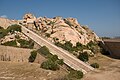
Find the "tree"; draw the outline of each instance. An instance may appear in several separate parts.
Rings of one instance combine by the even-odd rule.
[[[92,66],[94,68],[99,68],[99,64],[97,63],[93,63],[89,66]]]
[[[80,53],[78,57],[79,59],[85,62],[87,62],[89,60],[89,56],[87,52],[82,52],[84,53]]]
[[[68,73],[68,77],[70,80],[73,79],[71,80],[76,79],[81,79],[83,76],[83,72],[75,70],[71,70],[69,74]]]
[[[60,65],[63,65],[64,63],[63,59],[60,59],[56,62]]]
[[[11,46],[16,47],[17,45],[16,40],[12,40],[14,41],[8,41],[2,44],[3,45],[7,46]]]
[[[41,68],[49,70],[53,70],[54,71],[59,70],[59,68],[58,64],[57,64],[53,61],[49,59],[49,60],[46,61],[41,64]]]
[[[73,47],[72,49],[73,45],[70,41],[66,41],[64,45],[64,49],[65,49],[69,51],[73,51]]]
[[[22,30],[21,31],[21,26],[16,24],[9,26],[7,29],[8,32],[15,33],[13,32],[17,31],[21,32]]]
[[[30,57],[29,58],[29,62],[34,62],[34,60],[35,60],[37,55],[37,51],[32,51]]]
[[[49,49],[45,46],[44,46],[37,50],[38,52],[39,53],[45,56],[48,56],[46,55],[50,54]]]

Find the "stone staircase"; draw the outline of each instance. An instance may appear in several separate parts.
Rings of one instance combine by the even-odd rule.
[[[25,27],[21,25],[22,27],[22,31],[23,33],[34,41],[38,44],[42,46],[47,46],[52,54],[55,55],[57,55],[60,59],[64,59],[64,63],[67,64],[67,65],[75,70],[81,70],[84,74],[94,69],[95,68],[93,68],[85,63],[81,61],[75,57],[71,55],[66,51],[60,48],[59,48],[45,39],[34,32]]]

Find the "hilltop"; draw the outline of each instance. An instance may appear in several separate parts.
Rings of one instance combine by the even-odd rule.
[[[77,20],[78,19],[72,18],[68,18],[62,19],[64,18],[57,16],[59,17],[50,18],[44,17],[40,17],[36,18],[33,14],[27,13],[29,14],[25,14],[23,17],[23,20],[19,20],[19,23],[25,26],[26,26],[31,29],[36,29],[41,32],[43,33],[41,34],[47,36],[50,41],[53,42],[54,42],[55,37],[59,42],[63,42],[64,44],[64,41],[72,41],[70,42],[74,45],[76,45],[77,42],[79,42],[84,45],[85,45],[91,41],[93,41],[94,42],[99,40],[99,37],[87,26],[80,25]]]

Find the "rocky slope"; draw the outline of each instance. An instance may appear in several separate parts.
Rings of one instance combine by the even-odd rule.
[[[9,26],[13,24],[17,24],[19,23],[29,28],[35,30],[33,29],[37,29],[40,33],[42,33],[43,36],[47,36],[48,40],[52,41],[50,42],[55,42],[54,38],[55,40],[56,38],[59,42],[64,43],[66,41],[71,41],[71,43],[75,46],[77,42],[79,42],[84,45],[85,45],[91,41],[98,41],[99,39],[99,37],[91,30],[86,26],[83,26],[78,23],[77,19],[73,18],[67,18],[63,19],[62,17],[53,17],[55,18],[40,17],[36,18],[33,14],[27,13],[29,14],[25,14],[23,17],[23,20],[11,20],[4,18],[0,18],[0,26],[4,28],[5,29]]]
[[[0,26],[4,28],[5,29],[9,26],[13,24],[17,24],[18,23],[17,20],[12,20],[5,18],[0,17]]]
[[[59,42],[70,41],[72,41],[70,42],[74,45],[76,45],[77,42],[79,42],[84,45],[85,45],[91,41],[94,41],[92,42],[99,40],[99,37],[91,30],[86,26],[83,26],[78,23],[77,19],[73,18],[68,18],[62,19],[64,18],[57,16],[59,17],[50,18],[44,17],[40,17],[36,18],[33,14],[27,13],[29,14],[25,14],[25,17],[24,15],[23,20],[18,21],[23,25],[27,26],[28,28],[32,29],[36,28],[38,31],[42,33],[42,35],[46,35],[50,41],[54,42],[55,40],[53,39],[57,38]]]

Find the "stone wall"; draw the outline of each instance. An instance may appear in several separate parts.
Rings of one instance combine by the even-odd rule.
[[[30,55],[30,53],[32,50],[33,49],[29,50],[31,49],[17,48],[8,46],[4,46],[0,45],[0,61],[6,61],[19,62],[28,62],[28,59]]]

